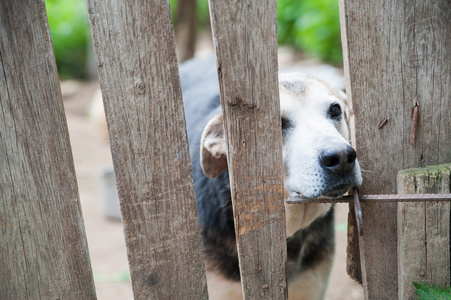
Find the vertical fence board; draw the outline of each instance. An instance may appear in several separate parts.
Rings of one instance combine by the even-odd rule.
[[[0,219],[0,294],[3,299],[96,299],[95,292],[82,218],[76,179],[65,116],[47,20],[44,1],[24,1],[6,0],[0,2]]]
[[[261,1],[220,1],[210,0],[210,9],[215,45],[225,130],[228,141],[228,155],[229,171],[243,291],[245,299],[286,299],[286,243],[283,196],[283,175],[281,145],[280,115],[277,74],[276,1],[269,0]]]
[[[169,1],[100,1],[88,0],[88,8],[106,114],[123,220],[134,294],[135,299],[207,299],[206,277],[202,257],[202,250],[183,110],[182,98],[175,49]]]
[[[450,227],[450,202],[439,202],[435,203],[398,203],[398,237],[399,295],[398,299],[413,299],[417,298],[413,282],[433,284],[437,286],[449,286],[450,278],[450,251],[449,247]],[[450,193],[450,178],[451,164],[447,164],[420,169],[411,169],[400,171],[398,175],[398,194],[445,193]]]
[[[436,1],[429,3],[418,1],[384,0],[372,1],[340,0],[345,67],[347,82],[347,91],[351,93],[356,121],[356,141],[359,158],[365,171],[364,185],[361,190],[361,194],[396,194],[396,175],[398,170],[437,164],[451,161],[450,143],[451,105],[451,67],[449,51],[451,47],[451,29],[449,22],[451,15],[451,3],[447,0]],[[397,254],[396,250],[397,238],[397,204],[378,204],[362,203],[363,218],[366,228],[372,228],[363,235],[364,245],[359,245],[365,256],[366,270],[362,270],[364,274],[365,296],[372,299],[394,299],[398,296],[397,283]],[[413,147],[411,141],[412,109],[418,101],[420,116]],[[378,124],[387,117],[389,121],[382,129],[378,129]],[[351,247],[352,254],[348,256],[354,258],[359,249]],[[350,273],[356,274],[350,265]]]

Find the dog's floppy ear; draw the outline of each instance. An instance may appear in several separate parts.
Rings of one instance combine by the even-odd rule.
[[[201,143],[200,156],[201,165],[205,175],[210,178],[215,178],[221,174],[227,167],[226,144],[224,133],[222,114],[218,114],[209,121],[202,134]]]

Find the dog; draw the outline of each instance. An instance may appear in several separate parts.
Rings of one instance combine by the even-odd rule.
[[[228,172],[227,167],[227,154],[219,95],[219,88],[214,59],[204,60],[195,59],[180,65],[180,73],[189,144],[192,162],[195,192],[198,210],[207,276],[208,290],[210,299],[242,299],[242,295]],[[345,94],[332,88],[320,80],[296,73],[284,74],[280,73],[279,84],[284,174],[285,197],[298,195],[309,198],[338,198],[347,192],[350,187],[362,185],[362,175],[355,151],[349,144],[348,111]],[[329,203],[285,204],[287,245],[287,268],[288,298],[312,300],[324,298],[333,261],[334,251],[334,218],[333,205]]]
[[[185,116],[191,157],[195,191],[206,267],[209,299],[221,299],[234,300],[243,298],[241,286],[227,163],[226,143],[224,135],[215,60],[211,58],[206,60],[195,59],[184,63],[179,67],[184,102]],[[309,198],[339,198],[352,186],[360,186],[363,181],[355,150],[349,145],[348,111],[344,93],[315,78],[295,73],[283,74],[279,75],[279,84],[284,173],[285,196],[301,196]],[[334,218],[333,205],[327,203],[285,204],[287,247],[288,299],[311,300],[324,299],[334,255]],[[105,117],[100,89],[93,98],[90,108],[90,119],[99,124],[107,141]]]

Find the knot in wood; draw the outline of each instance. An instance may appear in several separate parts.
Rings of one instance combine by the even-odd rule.
[[[154,272],[153,272],[145,278],[145,285],[151,287],[157,285],[159,282],[160,281],[158,273]]]
[[[227,102],[229,106],[236,106],[244,108],[254,108],[255,106],[255,104],[251,102],[248,101],[250,100],[240,97],[231,97]]]
[[[139,82],[139,84],[138,82],[136,86],[137,90],[137,93],[142,95],[143,94],[145,93],[145,84],[143,82]]]

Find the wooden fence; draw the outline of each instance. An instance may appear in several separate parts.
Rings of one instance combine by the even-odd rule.
[[[132,1],[88,1],[88,8],[117,180],[135,299],[204,299],[208,297],[193,187],[171,18],[168,0]],[[0,1],[0,260],[0,294],[7,299],[96,299],[67,128],[45,9],[44,0]],[[390,0],[367,1],[341,0],[341,12],[348,94],[354,101],[357,129],[356,143],[365,168],[372,172],[363,192],[394,193],[396,189],[396,172],[401,169],[451,161],[450,52],[450,3],[446,0],[439,0],[430,5]],[[230,175],[243,289],[246,299],[283,299],[287,297],[285,276],[286,252],[277,78],[276,0],[210,1],[210,8],[228,145]],[[397,297],[396,242],[396,205],[367,204],[362,206],[366,223],[364,253],[372,260],[367,259],[364,280],[367,297],[377,299]],[[415,147],[411,147],[406,137],[410,131],[410,110],[416,102],[424,109]],[[373,128],[385,117],[391,120],[381,131]],[[381,209],[388,215],[387,219],[378,218]],[[238,132],[243,125],[253,131]],[[237,178],[247,178],[245,187]]]
[[[389,0],[366,1],[340,0],[340,9],[347,93],[352,100],[355,117],[355,134],[354,140],[364,171],[364,184],[360,190],[361,194],[397,194],[397,172],[401,170],[451,162],[451,27],[449,21],[451,17],[451,3],[447,0],[428,2]],[[350,274],[359,273],[361,260],[365,263],[361,276],[354,276],[363,280],[366,299],[396,299],[398,295],[398,256],[397,203],[362,203],[362,212],[366,230],[360,245],[357,236],[351,233],[357,232],[353,218],[349,222],[350,250],[348,256]],[[415,105],[420,112],[416,128],[412,116]],[[387,123],[379,130],[379,124],[386,119]]]

